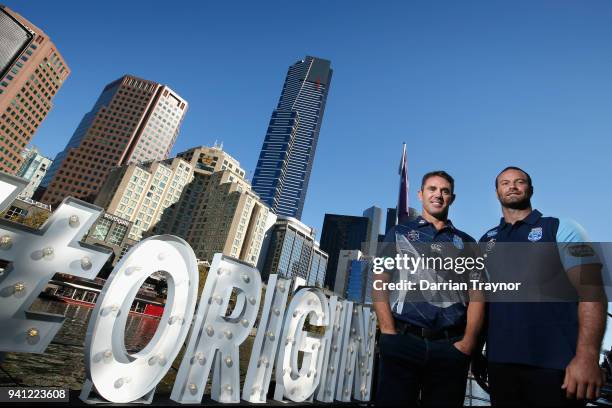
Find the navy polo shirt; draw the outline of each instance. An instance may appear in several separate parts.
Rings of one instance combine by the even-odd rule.
[[[600,263],[596,253],[588,246],[581,244],[570,244],[589,242],[585,232],[576,222],[552,217],[544,217],[538,210],[534,210],[524,219],[509,225],[502,217],[499,225],[486,232],[480,240],[487,248],[482,250],[488,254],[485,262],[490,281],[516,282],[517,277],[528,278],[537,275],[545,275],[549,279],[553,274],[557,281],[565,279],[565,285],[573,290],[566,271],[578,265],[596,263]],[[578,333],[578,301],[544,301],[540,302],[502,301],[489,302],[487,345],[487,355],[490,362],[522,364],[551,369],[564,369],[575,355]],[[495,254],[504,252],[503,243],[527,243],[513,246],[525,252],[522,256],[506,256],[495,261]],[[542,267],[547,270],[542,274]]]
[[[438,231],[431,223],[420,217],[406,223],[395,226],[386,234],[382,252],[383,256],[392,257],[406,253],[412,257],[472,257],[476,241],[472,237],[456,228],[449,219],[444,228]],[[431,300],[431,293],[418,301],[412,293],[407,298],[405,292],[399,291],[390,291],[389,300],[394,318],[419,327],[437,330],[465,324],[468,297],[467,292],[459,293],[448,302]],[[443,274],[433,270],[420,270],[413,274],[404,273],[404,278],[418,283],[426,274],[438,281],[445,279]],[[392,272],[392,281],[398,282],[401,273],[396,270]],[[466,276],[470,275],[471,271],[467,271]]]

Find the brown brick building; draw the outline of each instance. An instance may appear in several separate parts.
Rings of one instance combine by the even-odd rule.
[[[43,31],[15,12],[4,6],[0,6],[0,170],[14,175],[19,169],[23,161],[22,152],[52,107],[52,99],[71,72],[54,44]]]
[[[91,111],[84,116],[64,150],[57,155],[41,184],[41,188],[36,196],[42,195],[41,201],[56,206],[65,196],[73,196],[90,202],[94,201],[107,177],[113,167],[168,158],[179,131],[180,125],[187,109],[187,102],[176,93],[166,86],[130,75],[125,75],[105,87]]]

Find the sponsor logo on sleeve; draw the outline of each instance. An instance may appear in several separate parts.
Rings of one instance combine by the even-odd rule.
[[[576,257],[591,257],[595,256],[595,252],[593,248],[589,245],[585,244],[575,244],[567,247],[567,250],[571,256]]]

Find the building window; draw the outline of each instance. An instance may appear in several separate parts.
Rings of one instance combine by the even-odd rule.
[[[120,245],[124,238],[127,232],[127,226],[117,224],[115,227],[112,231],[108,240],[109,243],[115,245]]]
[[[9,210],[8,209],[4,217],[4,218],[9,219],[13,219],[13,217],[26,217],[28,213],[28,211],[24,209],[15,206],[11,206]]]
[[[105,219],[103,218],[95,225],[92,237],[101,241],[105,240],[112,224],[112,220]]]

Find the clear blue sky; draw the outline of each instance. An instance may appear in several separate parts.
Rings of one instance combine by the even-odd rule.
[[[571,217],[583,224],[594,240],[612,241],[610,230],[612,118],[612,2],[605,0],[581,1],[419,1],[376,4],[369,2],[314,1],[303,3],[280,1],[183,2],[125,1],[90,2],[80,1],[29,2],[6,0],[6,4],[47,31],[73,71],[54,101],[55,106],[32,141],[52,158],[64,146],[84,113],[90,109],[104,85],[127,72],[170,85],[191,104],[173,152],[219,140],[252,176],[271,112],[276,105],[288,65],[308,54],[332,60],[334,74],[302,221],[320,230],[325,212],[359,215],[368,206],[395,207],[398,182],[397,169],[403,140],[408,143],[409,167],[412,183],[411,202],[415,204],[419,176],[432,169],[445,169],[456,177],[457,202],[450,211],[456,225],[477,237],[498,221],[500,212],[492,186],[494,175],[506,165],[519,165],[531,172],[535,183],[535,205],[547,214]]]

